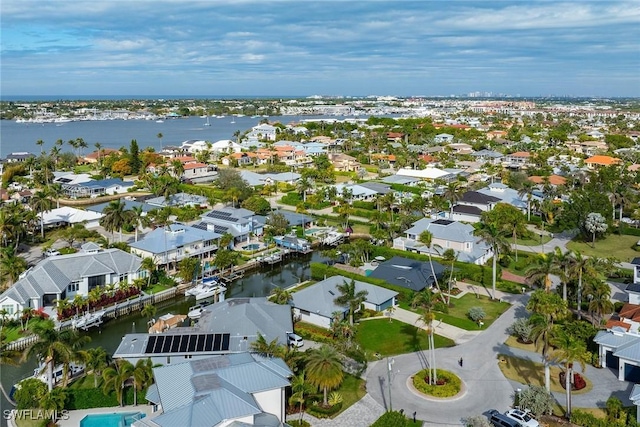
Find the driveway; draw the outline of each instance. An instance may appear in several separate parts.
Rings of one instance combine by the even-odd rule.
[[[508,335],[506,329],[516,318],[524,315],[524,303],[528,297],[524,295],[508,295],[503,298],[514,305],[481,334],[455,347],[437,349],[436,354],[436,367],[455,372],[464,382],[464,389],[457,398],[448,400],[428,399],[411,390],[410,384],[412,375],[427,367],[427,352],[419,352],[394,357],[391,372],[391,402],[389,402],[388,365],[386,360],[373,363],[366,374],[367,389],[372,398],[386,408],[392,406],[394,410],[404,409],[405,414],[412,416],[416,411],[416,418],[426,421],[427,425],[452,426],[462,426],[466,417],[483,414],[490,409],[496,409],[502,412],[510,408],[513,401],[514,387],[502,374],[496,361],[497,355]],[[462,368],[458,364],[458,360],[462,357],[464,361]]]

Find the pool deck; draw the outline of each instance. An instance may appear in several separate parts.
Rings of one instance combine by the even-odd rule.
[[[145,417],[151,417],[160,413],[152,414],[152,405],[140,404],[137,406],[132,405],[121,407],[117,407],[95,408],[83,410],[77,410],[69,411],[69,418],[65,420],[59,420],[57,424],[61,427],[77,427],[80,425],[80,421],[87,415],[95,414],[116,413],[124,413],[141,412],[147,415]]]

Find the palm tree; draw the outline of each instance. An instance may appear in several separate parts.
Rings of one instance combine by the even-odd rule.
[[[35,355],[38,360],[44,362],[47,373],[49,391],[53,390],[53,381],[52,376],[53,370],[58,363],[72,360],[74,356],[74,350],[69,343],[69,337],[72,333],[76,332],[71,329],[59,331],[56,329],[53,320],[47,318],[47,320],[31,324],[31,332],[39,339],[23,352],[23,361]]]
[[[350,324],[352,327],[354,324],[354,312],[358,310],[363,302],[365,301],[368,295],[368,291],[364,290],[356,291],[356,284],[354,279],[349,282],[343,279],[343,283],[336,285],[336,289],[340,292],[340,296],[336,297],[334,301],[337,305],[344,306],[348,306],[349,310]]]
[[[425,229],[418,237],[418,241],[426,246],[428,250],[427,252],[432,276],[437,290],[442,299],[442,294],[439,285],[437,277],[435,273],[431,252],[432,247],[437,251],[442,248],[438,245],[433,245],[433,234],[429,231]]]
[[[296,186],[297,191],[302,195],[303,199],[303,203],[306,203],[306,199],[307,191],[312,188],[312,184],[309,181],[304,175],[297,183]]]
[[[41,150],[41,154],[43,154],[43,148],[42,148],[44,144],[44,141],[41,139],[40,139],[36,141],[36,145],[40,146]]]
[[[521,198],[526,198],[527,204],[527,221],[531,221],[531,204],[533,197],[533,192],[535,188],[534,183],[528,180],[525,180],[522,185],[522,188],[519,190],[518,195]]]
[[[555,329],[555,326],[549,318],[540,314],[535,314],[530,317],[530,322],[532,326],[530,337],[535,344],[537,350],[542,350],[542,357],[544,366],[545,384],[547,391],[550,391],[550,360],[549,358],[550,342],[552,335]]]
[[[173,170],[174,174],[174,175],[177,179],[181,178],[185,170],[183,163],[179,160],[175,159],[171,162],[171,166]]]
[[[292,293],[287,289],[280,287],[275,287],[271,292],[272,299],[276,304],[285,305],[290,303],[292,299]]]
[[[566,401],[567,409],[565,415],[570,420],[572,406],[571,403],[571,380],[574,362],[579,362],[583,373],[586,368],[586,364],[589,359],[585,343],[582,340],[575,338],[564,330],[559,330],[551,340],[551,344],[555,349],[551,354],[552,358],[559,363],[564,364],[565,368],[565,379]]]
[[[445,190],[443,194],[444,199],[449,200],[450,212],[450,218],[452,218],[454,205],[459,201],[462,196],[461,191],[462,187],[460,181],[453,181],[448,183]]]
[[[99,142],[96,142],[94,145],[98,153],[98,160],[97,158],[98,164],[98,169],[100,170],[102,165],[101,162],[102,159],[101,158],[102,150],[101,152],[102,146],[103,145]]]
[[[86,368],[92,371],[94,378],[94,388],[97,388],[97,383],[98,377],[102,375],[103,370],[109,366],[109,359],[107,354],[105,350],[101,347],[95,347],[87,350],[86,353],[87,357],[86,362]]]
[[[599,263],[599,259],[585,257],[578,251],[573,251],[571,254],[573,261],[571,265],[570,274],[575,277],[576,275],[578,280],[577,299],[577,311],[578,319],[581,319],[582,301],[583,277],[586,273],[587,276],[594,277],[598,274],[594,266]]]
[[[134,406],[137,406],[137,392],[142,390],[147,387],[153,383],[153,364],[150,358],[145,359],[141,359],[137,361],[132,373],[131,378],[133,380],[134,396]]]
[[[422,292],[415,294],[411,302],[412,308],[420,307],[422,311],[418,321],[419,322],[423,323],[428,334],[428,341],[429,345],[428,354],[429,354],[428,363],[430,371],[430,384],[435,384],[437,380],[437,374],[435,352],[434,332],[433,321],[435,318],[435,314],[433,313],[435,302],[434,296],[430,289],[424,289]]]
[[[563,253],[559,247],[555,247],[553,257],[553,262],[555,265],[555,269],[559,277],[562,284],[562,296],[564,301],[567,302],[567,284],[570,278],[570,272],[574,258],[570,254],[572,253],[569,251]]]
[[[142,316],[146,317],[150,319],[154,317],[157,311],[157,310],[156,306],[151,303],[150,303],[146,305],[145,305],[141,311]]]
[[[137,206],[133,206],[131,210],[131,218],[134,225],[135,233],[135,241],[137,242],[138,238],[138,234],[139,228],[148,225],[149,222],[141,204]]]
[[[482,224],[481,228],[474,230],[474,235],[481,237],[479,242],[483,242],[491,248],[493,253],[492,262],[492,298],[495,299],[496,295],[497,265],[497,260],[501,253],[507,253],[509,250],[509,244],[498,227],[493,224]]]
[[[12,286],[17,281],[19,277],[28,267],[26,260],[15,253],[14,247],[10,246],[5,248],[0,249],[0,279],[1,283],[7,283]]]
[[[149,257],[144,257],[141,263],[141,267],[142,269],[147,271],[147,288],[150,284],[150,283],[152,276],[156,269],[156,265],[153,258]]]
[[[124,390],[127,383],[133,375],[134,367],[129,361],[123,359],[119,359],[111,366],[106,368],[103,372],[103,378],[104,382],[103,387],[103,391],[106,395],[111,391],[115,391],[116,397],[120,406],[124,404],[123,400]]]
[[[325,344],[318,348],[307,351],[307,358],[306,373],[309,383],[319,388],[323,389],[323,405],[328,406],[327,394],[328,390],[336,388],[342,383],[344,375],[340,358],[335,349]]]
[[[265,337],[258,331],[258,336],[256,340],[251,343],[250,347],[252,352],[257,353],[265,357],[272,357],[279,353],[279,349],[278,338],[273,339],[271,342],[267,342]]]
[[[289,400],[289,404],[299,404],[300,406],[299,412],[300,416],[299,420],[302,421],[303,416],[304,412],[303,410],[305,401],[305,396],[313,392],[314,388],[307,382],[305,376],[305,372],[303,371],[298,375],[293,377],[291,381],[291,388],[292,394]]]
[[[587,295],[590,301],[588,307],[589,311],[592,315],[592,321],[595,326],[597,317],[599,324],[605,315],[613,312],[614,306],[610,299],[611,293],[611,288],[606,282],[599,281],[590,284]]]
[[[61,184],[55,183],[48,185],[45,189],[46,194],[51,197],[56,199],[56,207],[59,208],[60,206],[60,197],[65,194],[64,193]]]
[[[160,151],[164,150],[163,149],[162,142],[163,134],[158,132],[157,137],[160,141],[161,147],[160,146]]]
[[[55,423],[56,419],[55,419],[57,411],[63,410],[66,401],[67,393],[64,388],[56,388],[45,393],[41,396],[39,396],[40,409],[44,409],[46,414],[51,414],[51,421]]]
[[[48,194],[44,190],[39,190],[32,196],[29,202],[30,207],[36,212],[40,214],[41,233],[41,237],[44,238],[44,213],[52,209],[53,203]]]
[[[126,224],[132,222],[132,212],[125,209],[125,204],[120,200],[113,200],[103,211],[104,216],[100,220],[100,225],[104,227],[106,231],[113,233],[114,230],[119,230],[120,243],[122,240],[122,227]]]
[[[554,259],[555,257],[553,252],[548,254],[538,254],[535,264],[529,267],[525,272],[527,279],[537,281],[542,279],[545,291],[549,293],[552,285],[551,275],[558,273],[558,269]]]

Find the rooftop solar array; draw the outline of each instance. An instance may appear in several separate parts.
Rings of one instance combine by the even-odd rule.
[[[157,336],[153,335],[149,337],[145,351],[146,354],[184,353],[209,352],[228,351],[229,347],[230,333],[222,334],[196,334],[174,335],[161,335]]]
[[[214,225],[214,232],[218,233],[223,234],[227,232],[229,228],[227,227],[216,225]]]
[[[208,230],[207,224],[203,222],[201,222],[194,225],[192,226],[195,228],[203,230]]]
[[[211,218],[223,220],[231,222],[237,222],[238,218],[233,217],[231,213],[222,211],[214,210],[206,214],[206,216]]]
[[[455,221],[440,219],[437,220],[432,223],[436,224],[446,226],[454,222]]]

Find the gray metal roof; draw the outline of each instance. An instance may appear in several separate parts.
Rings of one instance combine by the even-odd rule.
[[[157,228],[149,233],[142,239],[136,242],[129,243],[131,247],[155,254],[160,254],[166,251],[173,250],[180,246],[186,246],[198,242],[219,239],[222,235],[213,231],[205,230],[187,225],[175,223],[177,224],[171,224],[167,227]]]
[[[215,426],[224,420],[232,420],[261,414],[262,411],[252,394],[256,392],[283,389],[290,384],[288,378],[293,374],[289,370],[283,375],[279,375],[263,364],[261,360],[255,359],[248,353],[221,356],[154,368],[154,374],[164,414],[154,417],[152,421],[160,426],[172,427],[181,425],[196,426]]]
[[[432,232],[433,238],[440,239],[447,241],[458,242],[475,242],[480,240],[472,234],[474,230],[473,226],[455,221],[446,224],[430,218],[424,218],[415,222],[412,227],[405,231],[405,234],[410,234],[418,236],[424,231]]]
[[[6,295],[22,298],[19,302],[24,303],[30,298],[39,298],[46,294],[63,292],[71,282],[82,279],[88,275],[99,275],[108,274],[119,275],[138,271],[142,260],[137,256],[115,248],[112,248],[96,252],[88,253],[82,251],[74,254],[60,255],[47,258],[36,265],[23,278],[18,280],[11,288],[3,293],[0,298]]]

